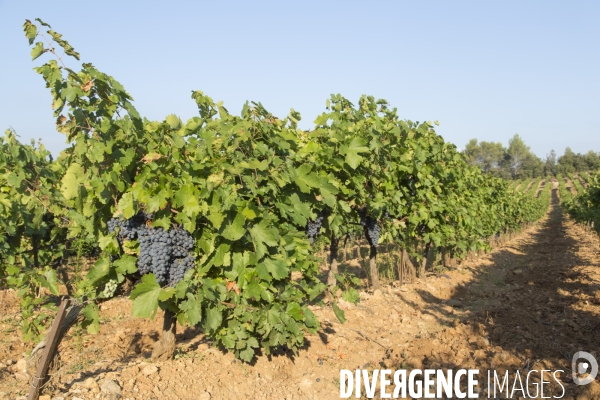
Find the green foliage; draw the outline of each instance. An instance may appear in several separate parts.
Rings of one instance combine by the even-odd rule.
[[[558,158],[556,168],[557,172],[564,174],[571,174],[575,172],[590,171],[597,171],[600,167],[600,154],[591,150],[587,154],[575,153],[567,146],[563,155]]]
[[[507,149],[500,143],[487,142],[483,141],[478,143],[477,139],[472,139],[466,146],[463,152],[467,161],[470,165],[477,166],[481,168],[483,172],[506,179],[518,179],[536,177],[541,177],[546,166],[542,160],[530,151],[530,149],[519,135],[515,134],[509,141]],[[551,162],[555,164],[555,160]]]
[[[23,145],[17,141],[16,135],[13,131],[7,130],[4,138],[0,138],[0,284],[6,283],[17,290],[20,297],[24,320],[23,331],[25,338],[37,338],[43,328],[45,313],[36,314],[40,307],[51,308],[53,304],[48,304],[46,298],[39,295],[43,287],[52,295],[58,295],[58,287],[56,273],[51,267],[59,262],[65,250],[65,230],[61,215],[62,197],[56,188],[58,181],[56,166],[52,161],[50,153],[40,144]]]
[[[582,223],[589,224],[598,232],[600,232],[600,174],[595,173],[587,175],[588,179],[587,181],[588,186],[585,190],[582,186],[578,191],[578,194],[564,202],[563,200],[563,205],[567,210],[570,216],[578,222]]]
[[[343,272],[345,273],[336,274],[335,278],[336,278],[338,284],[336,287],[336,291],[339,290],[341,291],[341,296],[344,300],[357,305],[360,301],[359,293],[357,289],[361,287],[361,282],[359,278],[352,274],[347,272]]]
[[[566,204],[567,204],[572,200],[573,196],[571,192],[566,186],[566,181],[565,177],[561,174],[557,174],[556,178],[559,184],[559,194],[561,201],[561,203]]]
[[[585,171],[580,171],[579,174],[579,176],[587,183],[585,184],[590,183],[590,178],[591,180],[589,173]]]
[[[422,244],[430,243],[459,256],[486,246],[486,238],[541,218],[549,201],[509,190],[507,183],[469,166],[454,145],[444,142],[431,124],[401,120],[386,101],[363,95],[356,106],[340,95],[332,95],[323,114],[316,119],[314,129],[305,132],[296,126],[301,116],[293,110],[283,120],[272,115],[259,103],[246,103],[238,117],[200,91],[191,92],[200,114],[185,122],[171,114],[161,121],[151,121],[139,115],[125,89],[114,79],[85,62],[79,71],[67,68],[54,49],[35,42],[45,26],[50,39],[69,56],[79,61],[79,54],[48,25],[38,20],[40,27],[28,21],[23,26],[35,59],[44,53],[54,56],[37,68],[52,96],[56,127],[72,145],[54,162],[40,155],[41,149],[25,148],[13,140],[2,152],[24,159],[21,170],[38,169],[36,179],[46,176],[43,186],[17,186],[26,179],[5,170],[0,201],[1,210],[7,218],[2,252],[13,287],[45,286],[53,293],[58,286],[57,278],[44,268],[56,254],[50,252],[39,264],[19,254],[29,237],[42,236],[52,243],[77,243],[81,255],[86,243],[98,244],[100,256],[84,278],[75,285],[73,296],[88,303],[84,312],[89,333],[100,329],[97,302],[112,295],[116,285],[137,272],[137,240],[118,241],[115,233],[107,233],[107,222],[113,217],[130,218],[140,212],[152,215],[150,227],[168,229],[180,225],[195,237],[195,266],[178,285],[161,287],[152,273],[144,276],[131,293],[134,316],[153,319],[159,308],[173,311],[181,325],[200,325],[206,334],[244,361],[251,361],[259,347],[267,354],[280,345],[295,351],[304,344],[304,333],[318,331],[319,322],[307,306],[322,294],[326,286],[319,280],[317,259],[305,234],[306,223],[327,208],[328,215],[322,229],[328,239],[359,233],[361,212],[378,221],[383,229],[380,241],[398,242],[419,258]],[[358,301],[357,279],[345,274],[338,277],[344,300]],[[35,189],[42,191],[45,207],[33,206]],[[24,245],[14,246],[13,237],[20,228]],[[333,309],[340,321],[346,321],[343,311],[334,302]],[[30,198],[16,202],[14,195]]]

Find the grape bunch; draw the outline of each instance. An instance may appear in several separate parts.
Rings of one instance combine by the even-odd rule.
[[[134,240],[139,230],[144,228],[146,223],[146,218],[141,212],[135,216],[127,220],[119,218],[113,218],[109,220],[107,224],[109,233],[113,233],[115,231],[119,228],[118,233],[118,237],[121,241],[124,239],[130,240]]]
[[[152,240],[150,236],[150,229],[146,228],[138,231],[139,254],[137,262],[138,271],[143,275],[153,271],[153,259],[151,253],[151,244]]]
[[[358,209],[358,214],[360,218],[360,224],[364,229],[366,238],[370,245],[370,246],[375,247],[378,245],[379,238],[381,231],[381,229],[376,220],[368,216],[367,215],[366,208]]]
[[[322,216],[318,216],[316,220],[314,221],[308,221],[306,231],[311,244],[313,244],[315,239],[318,235],[319,234],[323,219]]]
[[[376,220],[368,217],[366,217],[365,222],[365,231],[366,237],[371,247],[377,247],[381,230],[381,229]]]
[[[161,228],[150,229],[148,235],[148,240],[145,241],[144,246],[140,243],[140,257],[143,251],[145,256],[148,252],[151,257],[151,269],[155,276],[158,283],[163,285],[167,282],[170,269],[170,264],[172,252],[172,242],[170,238],[169,232]]]
[[[128,220],[112,218],[107,224],[109,232],[115,232],[118,227],[118,237],[120,241],[138,239],[139,247],[139,254],[137,262],[138,271],[143,275],[152,272],[161,286],[167,284],[174,285],[184,278],[185,272],[194,267],[194,259],[191,252],[194,245],[194,240],[190,233],[179,227],[166,230],[159,228],[150,229],[146,223],[150,215],[141,213]]]
[[[319,235],[321,227],[325,218],[329,213],[328,209],[323,209],[317,214],[317,218],[313,221],[309,220],[307,224],[306,232],[311,244],[313,244],[316,237]]]
[[[172,253],[174,257],[186,257],[193,247],[194,241],[191,235],[186,231],[180,228],[174,228],[169,231],[169,233],[173,248]]]
[[[110,279],[105,285],[105,287],[101,295],[101,297],[106,298],[112,298],[118,286],[118,282],[116,280]]]
[[[366,208],[363,208],[358,210],[358,214],[360,218],[360,225],[363,227],[365,227],[367,223],[367,217]]]
[[[187,257],[182,258],[178,258],[172,259],[170,267],[169,278],[168,285],[174,285],[183,279],[184,276],[187,271],[193,268],[194,264],[194,258],[190,255],[185,256]]]

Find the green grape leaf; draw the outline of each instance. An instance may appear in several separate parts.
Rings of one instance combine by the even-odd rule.
[[[302,321],[305,319],[303,311],[301,307],[298,303],[294,302],[290,302],[292,303],[288,303],[287,307],[286,312],[289,315],[297,321]]]
[[[46,283],[45,287],[48,288],[53,295],[57,296],[59,295],[59,291],[58,282],[56,275],[56,271],[52,269],[45,271],[44,275]]]
[[[289,269],[286,264],[285,260],[273,260],[267,257],[263,262],[266,268],[273,277],[275,279],[282,279],[286,278],[289,274]]]
[[[98,259],[92,268],[91,267],[88,273],[87,272],[86,280],[92,287],[96,286],[98,282],[106,277],[110,272],[110,265],[111,265],[109,257],[102,257]]]
[[[137,258],[129,255],[124,255],[119,259],[114,261],[114,265],[116,266],[116,272],[125,275],[135,273],[137,270],[136,262]]]
[[[236,214],[234,218],[228,218],[228,220],[223,226],[221,235],[225,238],[229,240],[234,241],[238,240],[244,235],[246,231],[244,227],[245,222],[245,218],[244,214],[240,212]]]
[[[33,48],[32,47],[31,54],[32,60],[34,60],[41,56],[41,55],[47,51],[44,47],[42,42],[37,42]]]
[[[334,313],[340,322],[343,324],[346,322],[345,314],[343,310],[338,307],[337,302],[334,301],[333,304],[332,303]]]
[[[97,305],[93,303],[89,303],[87,306],[82,309],[82,313],[86,319],[82,322],[83,327],[87,329],[88,333],[93,334],[98,333],[100,329],[99,314],[99,310]]]
[[[30,20],[26,20],[23,26],[26,38],[29,40],[29,45],[32,45],[34,41],[37,36],[37,27]]]
[[[123,217],[127,219],[131,218],[137,213],[135,201],[133,193],[125,193],[121,198],[118,203],[118,209],[121,210]]]
[[[142,282],[135,287],[131,293],[130,297],[133,301],[132,308],[133,317],[148,318],[153,319],[156,314],[158,307],[158,302],[161,291],[160,285],[157,282],[154,274],[147,274],[142,277]]]
[[[74,163],[70,165],[61,181],[62,183],[61,188],[61,192],[67,200],[71,200],[77,197],[79,193],[79,187],[84,184],[88,180],[83,169],[79,164]]]
[[[254,241],[258,243],[263,243],[269,246],[274,246],[278,245],[279,235],[279,231],[275,228],[269,227],[269,223],[267,220],[263,220],[258,224],[254,225],[249,231]]]
[[[213,331],[217,330],[220,326],[222,322],[222,315],[220,311],[218,309],[214,308],[209,308],[206,312],[205,328],[211,331]]]

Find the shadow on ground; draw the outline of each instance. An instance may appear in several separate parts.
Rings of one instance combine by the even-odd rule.
[[[581,398],[600,398],[585,394],[571,381],[571,358],[576,351],[586,351],[595,355],[600,346],[600,280],[598,257],[592,237],[582,228],[567,220],[560,206],[556,191],[553,189],[551,209],[548,216],[538,228],[510,245],[491,254],[492,265],[473,268],[464,266],[473,278],[456,288],[450,301],[445,301],[424,290],[414,290],[427,305],[421,312],[432,314],[441,324],[454,320],[452,335],[439,335],[439,354],[446,349],[455,356],[448,358],[425,355],[424,366],[492,369],[513,374],[517,371],[524,377],[531,370],[562,370],[561,379],[568,396],[578,393]],[[461,346],[466,347],[468,355],[465,359],[459,356]],[[559,385],[550,385],[556,396],[562,394]],[[456,304],[456,310],[448,310],[447,304]],[[462,333],[463,338],[452,337]]]

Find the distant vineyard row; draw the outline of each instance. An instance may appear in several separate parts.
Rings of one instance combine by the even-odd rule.
[[[565,189],[561,190],[561,197],[564,206],[571,217],[577,221],[586,225],[600,233],[600,174],[596,173],[580,173],[581,180],[572,176],[574,175],[568,175],[569,180],[573,182],[575,193],[568,191]]]

